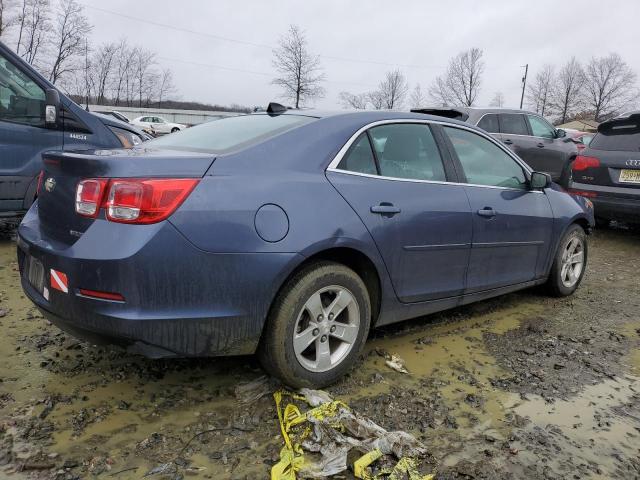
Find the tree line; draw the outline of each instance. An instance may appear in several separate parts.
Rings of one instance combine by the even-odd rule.
[[[92,45],[88,38],[93,28],[84,12],[82,5],[76,0],[0,0],[0,39],[14,48],[15,52],[32,65],[48,79],[75,98],[94,103],[109,105],[142,107],[163,104],[170,100],[175,100],[176,90],[171,69],[160,69],[155,53],[140,46],[132,45],[126,38],[119,41]]]
[[[618,53],[613,53],[600,57],[593,57],[583,64],[574,57],[559,67],[549,64],[543,65],[535,74],[526,87],[527,107],[560,123],[576,118],[593,118],[597,121],[602,121],[635,106],[639,96],[637,75]],[[450,59],[444,73],[434,78],[425,93],[418,82],[411,90],[405,75],[398,69],[387,72],[376,88],[370,91],[357,93],[344,91],[339,94],[339,101],[345,108],[358,109],[390,109],[415,108],[427,106],[476,106],[481,89],[485,66],[482,49],[472,48],[458,54]],[[274,52],[274,66],[280,75],[272,82],[283,87],[283,96],[294,100],[296,108],[306,101],[321,97],[325,94],[322,83],[325,79],[322,70],[319,57],[311,54],[304,34],[298,27],[292,26],[288,34],[281,38],[279,46]],[[504,94],[496,91],[489,106],[505,107]],[[287,56],[285,52],[296,52],[295,58]]]

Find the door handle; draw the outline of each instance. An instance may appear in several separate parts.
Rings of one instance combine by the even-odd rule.
[[[388,202],[383,202],[378,205],[370,207],[370,211],[373,213],[392,216],[401,212],[401,209]]]
[[[542,142],[539,142],[537,145],[537,147],[542,148],[546,147],[545,146]]]
[[[502,142],[505,144],[509,145],[513,144],[513,141],[509,139],[506,139]]]
[[[492,217],[496,216],[497,212],[493,209],[489,207],[484,207],[484,208],[477,211],[478,215],[485,217]]]

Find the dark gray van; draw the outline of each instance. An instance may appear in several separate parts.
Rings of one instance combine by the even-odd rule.
[[[142,131],[133,126],[115,119],[90,113],[71,100],[4,44],[0,41],[0,217],[7,218],[19,217],[26,212],[36,198],[37,178],[42,168],[41,152],[49,150],[85,150],[99,148],[115,148],[130,147],[140,143],[146,138]]]
[[[442,108],[430,108],[412,109],[413,112],[442,116],[468,122],[483,129],[506,144],[534,170],[550,174],[554,181],[566,187],[570,178],[571,164],[578,154],[576,144],[566,137],[566,132],[561,129],[557,129],[543,117],[531,112],[502,108],[444,107]]]

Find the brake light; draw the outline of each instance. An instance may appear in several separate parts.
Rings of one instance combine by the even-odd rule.
[[[585,170],[589,168],[595,168],[600,166],[600,162],[599,158],[586,156],[578,155],[575,160],[572,169],[574,171],[580,171]]]
[[[38,195],[41,189],[43,183],[44,171],[42,169],[38,175],[37,182],[36,195]]]
[[[76,193],[75,209],[77,213],[83,216],[94,218],[98,215],[104,194],[105,188],[108,182],[108,179],[87,179],[79,182],[77,186]]]
[[[198,179],[115,179],[110,181],[108,197],[105,207],[107,211],[107,219],[116,222],[126,223],[147,224],[159,222],[169,217],[187,197],[198,183]]]
[[[567,191],[571,194],[589,198],[593,198],[597,197],[597,192],[579,190],[575,189],[570,189]]]
[[[90,179],[79,182],[76,192],[76,212],[82,215],[95,218],[101,207],[106,209],[106,218],[111,221],[122,223],[147,224],[159,222],[169,217],[187,197],[198,183],[199,179],[133,179]]]

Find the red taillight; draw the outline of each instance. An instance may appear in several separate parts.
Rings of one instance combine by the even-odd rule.
[[[159,222],[169,217],[186,198],[197,184],[199,179],[89,179],[81,181],[78,185],[76,193],[76,211],[83,216],[96,217],[101,206],[106,209],[106,218],[111,221],[123,223],[146,224]]]
[[[121,294],[109,292],[98,291],[80,288],[79,290],[80,294],[84,296],[103,300],[107,300],[124,302],[124,298]]]
[[[79,214],[86,217],[95,218],[99,212],[106,185],[109,181],[105,179],[88,179],[79,182],[76,191],[75,211]]]
[[[112,221],[126,223],[146,224],[159,222],[169,217],[186,198],[197,184],[199,179],[117,179],[110,181],[108,199],[105,206],[107,210],[107,218]]]
[[[576,158],[572,167],[573,171],[580,171],[585,170],[589,168],[595,168],[600,166],[600,162],[598,158],[586,156],[578,155]]]
[[[36,195],[38,195],[41,189],[43,183],[44,171],[45,170],[41,170],[39,174],[38,173],[37,182]]]
[[[597,197],[597,192],[579,190],[575,189],[570,189],[567,191],[571,194],[589,198],[593,198]]]

